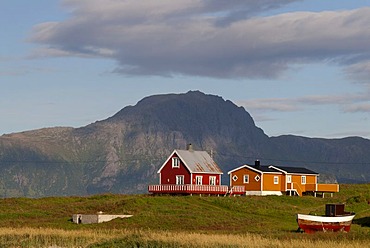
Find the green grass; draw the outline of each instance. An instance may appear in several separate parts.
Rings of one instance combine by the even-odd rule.
[[[22,198],[12,198],[0,200],[0,227],[43,227],[69,229],[84,228],[121,228],[128,225],[134,228],[148,228],[158,230],[187,230],[191,231],[198,230],[210,232],[236,233],[251,232],[261,233],[270,232],[290,232],[297,229],[295,218],[296,213],[311,213],[322,214],[326,203],[346,202],[346,210],[356,212],[355,222],[370,216],[368,200],[370,200],[370,184],[361,185],[341,185],[341,191],[332,198],[316,198],[309,196],[302,197],[276,196],[259,197],[255,196],[245,197],[167,196],[133,195],[115,195],[109,194],[86,197],[52,197],[36,199]],[[108,214],[134,214],[132,218],[103,224],[82,226],[75,225],[70,220],[73,213],[94,213],[102,211]]]
[[[209,235],[242,235],[250,233],[272,237],[278,239],[300,239],[304,237],[320,240],[324,239],[363,240],[370,241],[370,206],[368,202],[370,198],[370,183],[360,185],[341,185],[340,192],[335,194],[333,198],[315,198],[311,196],[300,197],[278,196],[268,196],[264,197],[252,196],[247,197],[169,196],[135,195],[116,195],[108,194],[85,197],[52,197],[36,199],[21,198],[0,199],[0,228],[45,228],[75,231],[92,230],[142,230],[158,232],[176,232],[203,233]],[[308,236],[304,234],[296,233],[297,225],[295,217],[296,213],[313,213],[320,214],[324,213],[325,203],[346,202],[346,210],[356,212],[350,234],[317,234]],[[84,225],[79,225],[72,223],[71,218],[74,213],[90,214],[102,211],[108,214],[133,214],[133,217],[126,219],[117,219],[107,223]],[[108,247],[116,242],[135,242],[135,235],[125,240],[117,239],[104,241],[101,247]],[[161,246],[161,241],[143,241],[148,243],[148,247]],[[171,245],[176,248],[176,242]],[[100,247],[98,243],[96,247]]]

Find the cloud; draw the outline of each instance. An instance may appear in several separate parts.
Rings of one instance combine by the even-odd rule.
[[[238,101],[237,104],[244,107],[248,110],[269,111],[288,112],[297,111],[301,109],[297,104],[294,104],[295,100],[290,99],[276,98],[270,98],[268,99],[257,99]]]
[[[340,95],[325,95],[307,96],[295,98],[275,98],[257,99],[243,100],[237,101],[237,104],[244,107],[248,110],[255,111],[260,113],[265,112],[289,112],[298,111],[313,105],[318,105],[322,106],[327,105],[338,105],[343,112],[370,112],[370,92],[368,93]]]
[[[366,85],[370,86],[370,79],[369,81],[370,75],[370,61],[361,61],[361,62],[353,64],[349,66],[345,69],[345,71],[350,79],[357,83],[365,84]]]
[[[355,65],[370,62],[370,8],[363,8],[349,11],[303,12],[288,13],[272,16],[259,16],[265,11],[281,7],[293,1],[274,1],[270,0],[258,1],[237,0],[233,1],[189,0],[168,0],[156,1],[144,0],[140,1],[134,0],[119,1],[109,0],[64,0],[64,6],[72,12],[70,18],[61,22],[48,22],[39,24],[34,27],[30,41],[43,45],[45,50],[39,50],[39,56],[81,56],[113,59],[118,62],[118,67],[114,71],[118,73],[136,75],[153,75],[172,76],[177,74],[218,78],[278,78],[292,65],[322,61],[348,67],[349,75],[355,75],[354,71],[366,72],[367,68]]]
[[[353,112],[365,112],[370,113],[370,101],[368,102],[358,104],[354,104],[346,107],[344,109],[345,112],[355,113]]]

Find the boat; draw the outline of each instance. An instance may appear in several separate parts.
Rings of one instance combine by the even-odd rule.
[[[349,232],[351,227],[352,221],[355,216],[355,213],[347,212],[344,211],[344,204],[326,204],[326,211],[325,216],[321,216],[302,214],[297,214],[297,222],[299,227],[298,230],[307,233],[313,233],[317,231],[329,232],[336,232],[340,231],[345,232]]]

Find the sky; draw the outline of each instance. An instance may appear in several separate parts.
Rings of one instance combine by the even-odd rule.
[[[291,135],[326,138],[341,138],[351,136],[370,138],[370,1],[274,0],[157,0],[2,0],[0,4],[0,119],[0,135],[42,128],[59,126],[80,127],[110,117],[125,106],[133,105],[146,96],[171,93],[184,93],[190,90],[199,90],[207,94],[217,95],[244,107],[251,115],[255,122],[268,136]]]

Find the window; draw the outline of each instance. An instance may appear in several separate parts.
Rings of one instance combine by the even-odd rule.
[[[184,176],[182,175],[176,175],[176,184],[179,185],[183,185],[184,183]]]
[[[274,184],[279,184],[279,177],[278,176],[274,176]]]
[[[203,177],[201,176],[196,176],[196,185],[202,185],[202,181]]]
[[[235,174],[232,178],[233,181],[237,181],[238,179],[238,178]]]
[[[249,182],[249,175],[244,175],[243,180],[243,182],[248,184]]]
[[[304,184],[306,184],[306,176],[301,176],[301,182],[302,186]]]
[[[292,180],[291,176],[292,175],[287,175],[287,183],[291,183],[291,178]]]
[[[254,179],[256,179],[254,180],[258,182],[260,180],[260,176],[258,175],[256,175]]]
[[[210,176],[209,181],[209,185],[216,185],[216,176]]]
[[[178,157],[173,157],[172,160],[172,168],[179,168],[180,166],[180,161]]]

